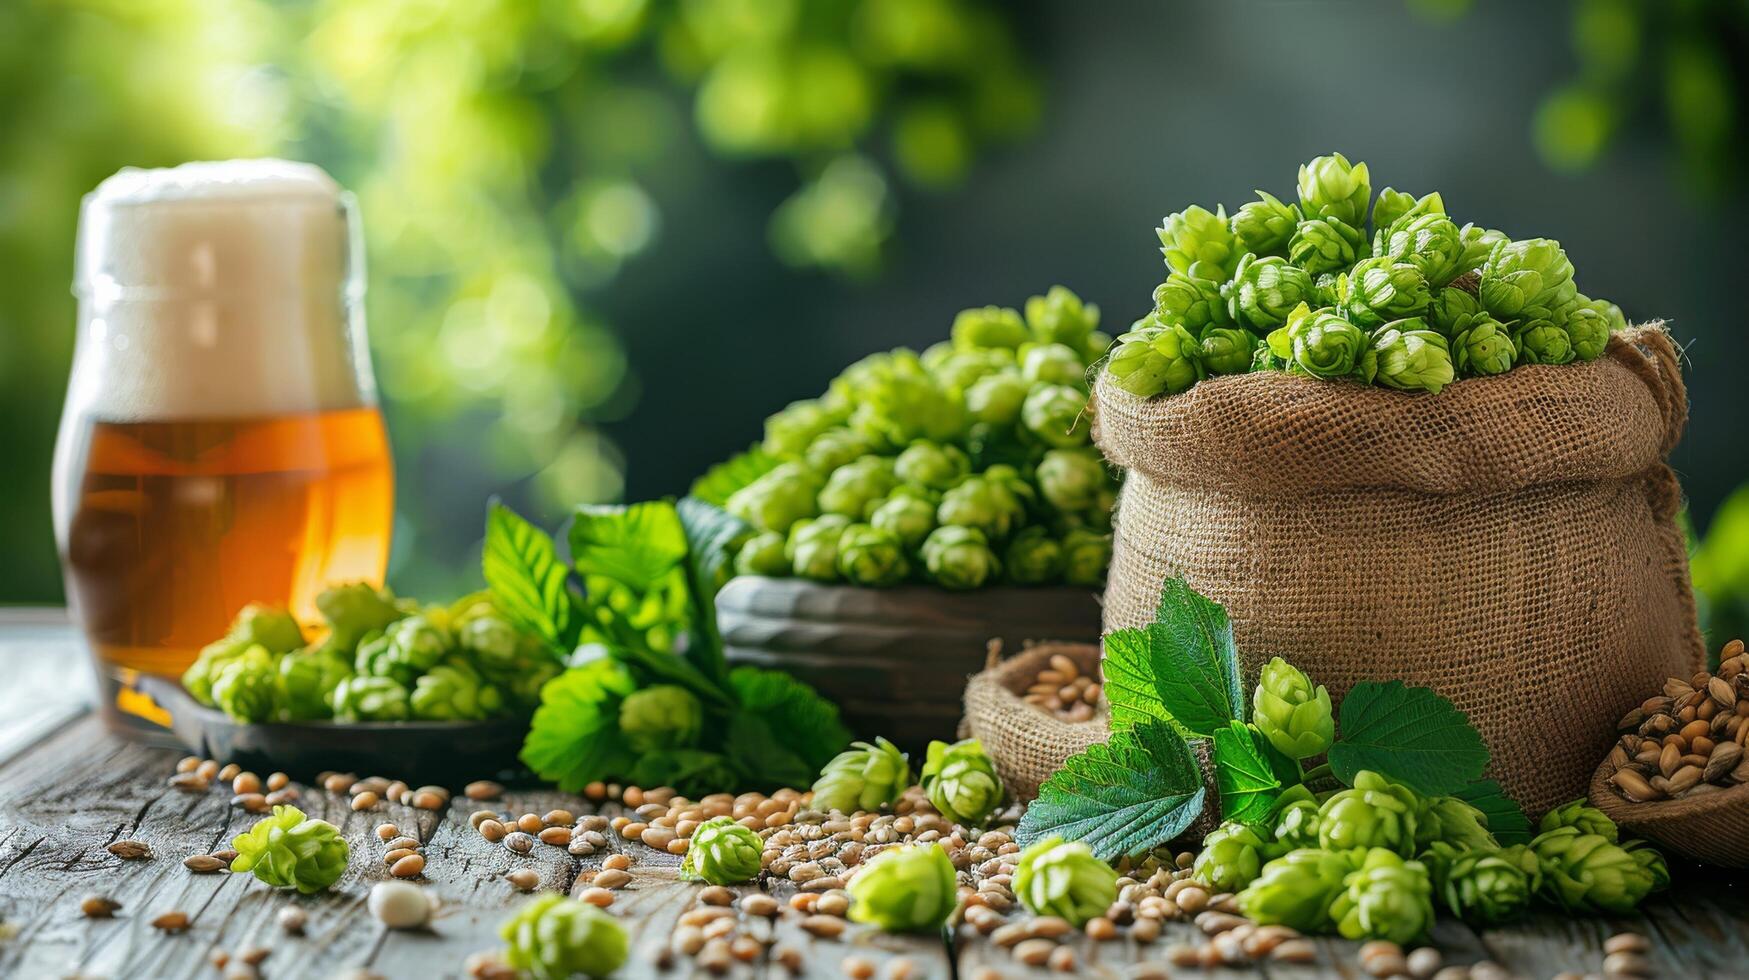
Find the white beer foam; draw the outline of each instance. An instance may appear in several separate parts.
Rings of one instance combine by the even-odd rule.
[[[81,331],[69,409],[106,421],[242,418],[353,407],[375,402],[360,322],[347,211],[341,187],[317,166],[277,159],[189,163],[169,169],[125,169],[105,181],[86,198],[82,212],[75,289],[81,300]]]

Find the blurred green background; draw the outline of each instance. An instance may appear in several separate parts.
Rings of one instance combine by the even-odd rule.
[[[369,328],[398,467],[399,509],[390,581],[403,591],[440,595],[472,584],[485,497],[495,494],[553,525],[576,503],[677,493],[706,465],[752,442],[766,413],[819,390],[842,365],[871,350],[939,340],[959,307],[1012,304],[1059,281],[1101,306],[1112,328],[1147,310],[1160,271],[1152,230],[1162,215],[1190,204],[1241,203],[1257,187],[1288,194],[1297,163],[1330,149],[1370,162],[1377,186],[1440,191],[1456,219],[1564,242],[1587,292],[1616,300],[1633,319],[1666,318],[1688,350],[1693,420],[1675,459],[1702,531],[1745,476],[1742,292],[1749,5],[1733,0],[1593,0],[1540,4],[1454,0],[1044,3],[944,0],[15,0],[0,7],[0,449],[8,465],[0,491],[0,602],[57,602],[62,594],[48,517],[48,466],[72,348],[71,256],[79,196],[119,167],[268,153],[316,161],[359,194],[369,246]],[[1735,506],[1738,547],[1717,543],[1696,570],[1727,608],[1749,585],[1748,495]]]

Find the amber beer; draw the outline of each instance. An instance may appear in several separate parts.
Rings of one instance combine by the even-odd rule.
[[[76,292],[80,301],[80,332],[56,457],[54,499],[69,607],[94,656],[106,715],[114,727],[143,733],[168,722],[168,714],[138,684],[139,674],[178,675],[250,601],[288,606],[302,621],[316,621],[316,593],[333,582],[382,580],[393,518],[392,467],[364,344],[354,227],[348,198],[318,168],[279,161],[235,161],[154,171],[123,171],[88,195],[81,216]]]

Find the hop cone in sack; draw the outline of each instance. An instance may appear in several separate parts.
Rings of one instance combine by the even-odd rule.
[[[1267,192],[1257,191],[1259,200],[1242,205],[1231,219],[1232,232],[1241,251],[1263,256],[1284,255],[1302,217],[1298,205],[1286,204]]]
[[[1518,317],[1528,309],[1554,310],[1559,304],[1558,299],[1573,279],[1573,266],[1559,243],[1551,239],[1534,238],[1518,241],[1500,242],[1489,252],[1482,269],[1477,294],[1483,306],[1498,319],[1506,320]]]
[[[1366,248],[1365,234],[1355,226],[1334,217],[1306,218],[1298,224],[1288,245],[1288,260],[1314,277],[1349,269],[1364,255]]]
[[[1348,290],[1343,311],[1351,321],[1362,327],[1371,328],[1402,318],[1419,316],[1430,304],[1432,299],[1428,281],[1419,267],[1406,262],[1396,262],[1386,256],[1361,260],[1348,275]]]
[[[1223,287],[1231,320],[1255,330],[1264,331],[1285,323],[1288,315],[1294,308],[1310,298],[1313,290],[1312,276],[1305,270],[1290,264],[1283,258],[1273,256],[1261,257],[1248,254],[1239,262],[1231,281]]]
[[[1240,255],[1223,206],[1212,213],[1199,206],[1193,206],[1183,211],[1167,216],[1157,231],[1166,264],[1173,272],[1190,275],[1192,267],[1200,263],[1216,275],[1212,277],[1221,282],[1230,277]]]
[[[1438,192],[1432,192],[1418,199],[1414,195],[1387,187],[1380,191],[1373,206],[1372,221],[1374,228],[1381,231],[1389,228],[1400,218],[1431,214],[1445,215],[1442,197]]]
[[[1300,168],[1297,188],[1301,208],[1307,218],[1334,217],[1356,229],[1365,224],[1371,197],[1369,172],[1366,164],[1351,165],[1341,153],[1315,157]]]
[[[1380,233],[1376,254],[1396,262],[1406,262],[1418,268],[1431,288],[1437,289],[1444,286],[1464,270],[1460,268],[1465,250],[1459,228],[1444,214],[1422,214],[1399,219]]]
[[[1506,327],[1482,312],[1468,321],[1463,329],[1454,335],[1451,344],[1454,368],[1460,375],[1475,376],[1500,374],[1510,369],[1518,358],[1518,351]]]

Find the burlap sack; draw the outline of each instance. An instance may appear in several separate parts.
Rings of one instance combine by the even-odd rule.
[[[1102,706],[1093,721],[1070,723],[1023,701],[1025,692],[1053,655],[1068,655],[1086,674],[1097,674],[1100,648],[1088,644],[1044,643],[1029,646],[1003,661],[1000,642],[990,643],[986,669],[969,678],[965,691],[965,716],[960,727],[960,737],[977,737],[991,758],[1011,798],[1028,802],[1038,796],[1039,785],[1062,766],[1063,760],[1109,738],[1110,733]],[[1197,842],[1219,822],[1219,797],[1204,742],[1191,743],[1203,773],[1209,804],[1178,840]]]
[[[1613,771],[1607,760],[1593,775],[1589,794],[1591,803],[1615,821],[1627,835],[1649,840],[1667,851],[1706,864],[1749,869],[1749,784],[1739,784],[1715,793],[1648,803],[1635,803],[1622,798],[1607,782]]]
[[[1249,677],[1272,655],[1285,657],[1339,697],[1358,681],[1395,679],[1436,689],[1469,715],[1493,751],[1490,773],[1533,815],[1585,793],[1591,772],[1611,744],[1615,719],[1668,676],[1688,676],[1704,664],[1682,536],[1674,521],[1681,491],[1664,459],[1682,434],[1687,404],[1674,345],[1659,323],[1618,333],[1602,358],[1586,364],[1520,367],[1497,377],[1461,381],[1435,396],[1272,373],[1216,377],[1175,396],[1142,401],[1101,380],[1095,391],[1095,439],[1110,459],[1128,471],[1121,495],[1105,611],[1106,630],[1150,622],[1163,579],[1176,574],[1227,608]]]

